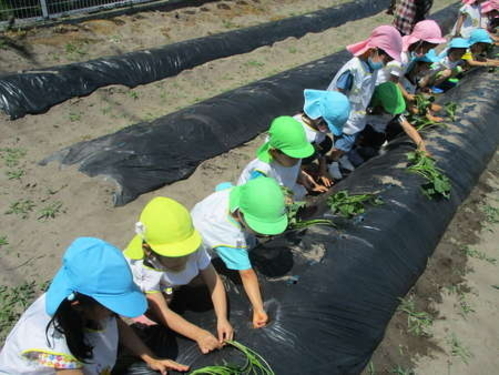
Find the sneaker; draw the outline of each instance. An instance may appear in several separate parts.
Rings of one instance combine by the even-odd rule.
[[[348,171],[352,172],[355,170],[355,166],[351,163],[347,155],[343,155],[339,160],[339,162],[342,168]]]
[[[341,180],[343,177],[340,171],[338,162],[334,162],[332,163],[331,163],[328,169],[329,173],[334,180]]]

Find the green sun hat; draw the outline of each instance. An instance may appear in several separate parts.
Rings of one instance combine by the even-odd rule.
[[[385,82],[376,87],[371,102],[371,106],[375,107],[380,106],[388,113],[393,115],[397,115],[403,113],[406,109],[406,104],[401,91],[399,87],[393,82]]]
[[[260,234],[269,235],[276,235],[284,232],[288,224],[285,206],[285,198],[281,188],[274,179],[267,177],[259,177],[249,181],[245,184],[234,187],[230,193],[229,202],[230,211],[233,212],[238,209],[242,212],[245,221],[252,230]]]
[[[269,131],[269,140],[257,150],[257,156],[259,160],[269,163],[271,161],[271,157],[268,151],[272,148],[279,150],[290,157],[301,159],[311,156],[315,151],[313,145],[307,141],[305,132],[301,123],[289,116],[281,116],[274,119],[271,124]]]

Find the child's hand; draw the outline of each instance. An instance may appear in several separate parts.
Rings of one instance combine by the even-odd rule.
[[[320,183],[324,186],[328,188],[330,188],[334,183],[334,182],[332,178],[329,174],[329,173],[326,172],[318,176],[318,178]]]
[[[220,320],[220,318],[217,323],[217,327],[218,337],[219,343],[223,345],[224,341],[229,341],[233,340],[234,335],[234,331],[233,328],[227,319]]]
[[[210,332],[203,330],[199,337],[196,341],[200,349],[203,354],[206,354],[212,351],[221,347],[222,345]]]
[[[428,113],[427,112],[426,117],[429,121],[436,122],[442,122],[445,120],[441,117],[435,116],[430,113]]]
[[[254,311],[253,314],[253,327],[255,328],[259,328],[264,327],[267,323],[269,319],[268,316],[265,311]]]
[[[147,364],[152,370],[160,372],[163,375],[167,375],[167,370],[174,370],[180,372],[185,372],[189,370],[189,366],[183,365],[176,362],[172,360],[166,359],[158,359],[154,358],[147,361]]]

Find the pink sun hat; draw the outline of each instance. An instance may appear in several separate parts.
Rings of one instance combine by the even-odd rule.
[[[471,5],[475,3],[477,1],[475,0],[462,0],[462,3],[466,5]]]
[[[349,45],[345,48],[355,56],[359,56],[372,48],[379,48],[386,52],[391,57],[395,60],[401,62],[402,42],[402,38],[399,32],[395,27],[388,25],[382,25],[374,29],[368,39],[354,44]]]
[[[437,22],[433,20],[424,20],[417,23],[414,28],[411,34],[406,36],[402,37],[403,43],[403,51],[408,51],[410,45],[414,43],[419,41],[423,41],[428,42],[434,44],[442,44],[448,41],[442,36],[442,32]]]
[[[499,0],[490,0],[483,3],[482,4],[481,10],[483,14],[489,13],[490,12],[494,10],[499,10]]]

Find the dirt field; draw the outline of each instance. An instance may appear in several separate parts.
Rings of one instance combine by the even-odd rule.
[[[190,207],[210,193],[218,182],[235,180],[262,140],[261,136],[246,145],[203,163],[190,178],[142,196],[124,207],[114,208],[111,204],[112,182],[86,176],[71,168],[63,168],[54,163],[42,168],[38,162],[53,152],[79,141],[96,138],[143,120],[151,120],[223,92],[341,50],[347,44],[364,39],[375,25],[391,22],[391,17],[381,13],[370,18],[348,23],[340,27],[298,39],[292,38],[248,53],[211,62],[167,79],[133,89],[117,86],[103,88],[86,97],[73,99],[52,108],[47,113],[11,121],[1,116],[2,135],[0,142],[0,247],[1,295],[4,299],[12,292],[20,299],[39,289],[38,285],[51,278],[60,264],[60,255],[76,236],[97,236],[123,248],[133,235],[133,226],[142,207],[154,196],[170,196]],[[477,231],[483,226],[495,229],[498,224],[485,224],[487,216],[477,208],[497,205],[498,163],[496,159],[484,180],[456,219],[432,259],[427,272],[415,288],[414,297],[417,311],[428,311],[433,322],[426,336],[407,334],[407,313],[397,313],[387,332],[387,337],[373,358],[374,373],[388,373],[399,367],[403,370],[415,369],[418,374],[492,374],[497,363],[499,328],[491,324],[498,312],[497,298],[499,291],[490,286],[499,284],[497,268],[492,261],[475,259],[477,252],[497,257],[497,234]],[[3,45],[0,58],[0,72],[50,66],[153,47],[299,14],[338,4],[345,1],[321,0],[239,0],[210,3],[198,8],[187,8],[170,12],[147,12],[105,20],[86,21],[81,24],[5,34],[16,48]],[[463,347],[470,347],[474,356],[467,359],[468,365],[462,364],[462,356],[452,356],[448,341],[453,332]],[[435,0],[434,12],[454,2],[449,0]],[[458,249],[467,244],[476,252]],[[25,285],[22,290],[10,288]],[[485,200],[485,193],[493,194]],[[26,286],[28,281],[37,285]]]

